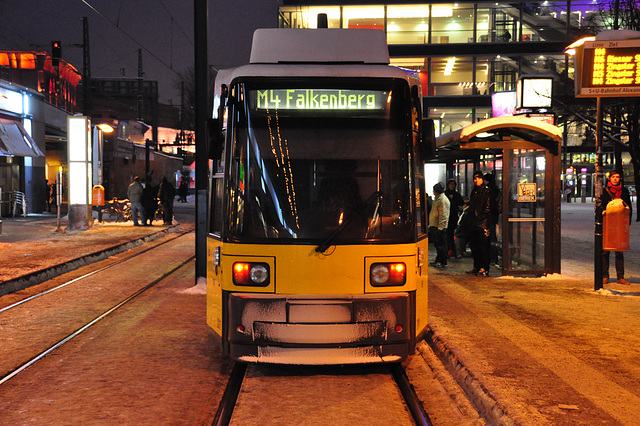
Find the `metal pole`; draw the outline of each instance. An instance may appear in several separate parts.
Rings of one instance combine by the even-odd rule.
[[[603,288],[603,273],[602,269],[603,253],[603,247],[602,222],[603,218],[601,201],[601,197],[603,189],[602,180],[602,150],[603,128],[603,122],[601,101],[602,97],[597,97],[597,104],[596,142],[595,184],[595,224],[594,247],[594,290],[596,291]]]
[[[194,38],[195,42],[194,51],[195,56],[196,98],[196,112],[195,139],[196,150],[195,163],[196,217],[196,245],[195,249],[196,257],[195,273],[196,285],[199,277],[206,277],[206,238],[208,169],[207,123],[209,106],[208,49],[208,0],[194,0]]]
[[[55,232],[60,233],[66,233],[66,231],[61,228],[61,214],[62,194],[63,176],[62,171],[58,171],[56,177],[56,197],[57,219],[57,228]]]
[[[92,117],[91,77],[90,54],[88,17],[83,17],[83,77],[82,81],[83,85],[83,99],[84,103],[83,107],[85,116]]]

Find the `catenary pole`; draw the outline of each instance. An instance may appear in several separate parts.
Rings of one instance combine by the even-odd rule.
[[[195,278],[197,285],[199,277],[206,277],[206,224],[208,173],[208,147],[207,143],[208,93],[208,0],[194,0],[194,56],[196,98],[195,113],[196,120],[195,131],[195,146],[196,150],[195,161],[196,219],[196,255]]]
[[[596,152],[595,175],[595,221],[594,244],[594,290],[596,291],[603,288],[603,273],[602,269],[603,257],[603,219],[601,199],[603,190],[602,173],[602,147],[603,129],[602,104],[601,97],[597,97],[597,110],[596,133]]]

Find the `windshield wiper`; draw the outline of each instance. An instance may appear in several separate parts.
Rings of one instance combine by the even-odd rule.
[[[315,248],[315,252],[323,252],[329,248],[334,240],[346,229],[351,225],[370,204],[373,200],[377,199],[381,199],[383,195],[381,191],[375,191],[358,209],[341,224],[336,228],[334,232],[330,235],[319,245]]]

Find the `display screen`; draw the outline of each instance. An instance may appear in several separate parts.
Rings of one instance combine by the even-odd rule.
[[[291,88],[287,89],[276,89],[254,90],[249,91],[251,106],[257,110],[312,110],[325,111],[336,110],[352,111],[367,110],[385,110],[389,93],[384,91],[367,90],[321,89]]]
[[[640,96],[640,40],[618,40],[614,41],[598,41],[586,42],[584,46],[580,84],[577,95],[594,97],[605,96]]]

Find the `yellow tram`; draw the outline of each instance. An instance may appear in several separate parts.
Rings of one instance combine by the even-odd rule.
[[[224,352],[239,361],[291,364],[339,364],[401,361],[412,352],[427,323],[427,225],[423,159],[432,149],[433,138],[423,136],[422,102],[419,79],[412,72],[389,66],[388,50],[382,30],[294,29],[265,29],[255,31],[250,64],[218,73],[215,84],[208,236],[207,322],[221,338]]]

